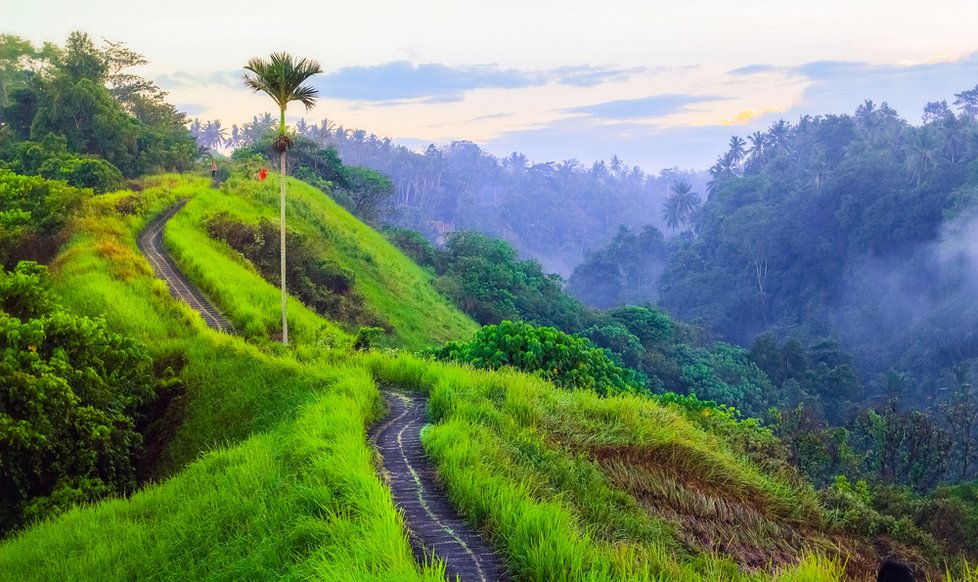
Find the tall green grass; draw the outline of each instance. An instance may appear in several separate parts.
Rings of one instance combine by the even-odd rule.
[[[392,334],[381,339],[380,345],[414,350],[473,334],[478,326],[430,286],[432,275],[415,264],[377,232],[363,224],[321,191],[304,183],[289,179],[288,226],[309,236],[309,243],[319,255],[354,274],[356,291],[364,298],[368,308],[393,328]],[[211,240],[204,228],[205,217],[224,211],[242,220],[253,222],[262,217],[278,221],[278,192],[268,184],[242,180],[231,180],[223,191],[203,190],[198,193],[183,212],[176,216],[165,234],[167,243],[182,267],[207,291],[231,307],[233,319],[260,322],[256,330],[246,329],[250,335],[280,329],[270,317],[279,312],[266,290],[248,284],[254,273],[240,256],[224,244]],[[314,340],[319,331],[299,309],[294,312],[290,302],[290,333],[295,319],[296,332]],[[238,316],[233,310],[249,310]]]
[[[432,424],[423,434],[423,444],[433,459],[454,503],[504,551],[511,567],[521,580],[734,580],[771,577],[792,580],[838,580],[843,570],[834,559],[804,557],[834,547],[819,529],[824,525],[812,492],[777,482],[735,455],[725,443],[694,426],[681,415],[640,396],[599,397],[588,391],[562,391],[536,378],[510,371],[486,372],[402,356],[373,354],[363,357],[380,382],[427,393]],[[683,496],[693,495],[705,482],[714,484],[713,496],[740,499],[758,514],[783,529],[799,526],[810,536],[791,549],[799,562],[793,567],[764,566],[752,574],[710,548],[691,546],[679,533],[692,525],[686,520],[709,518],[681,512]],[[680,511],[652,511],[624,487],[595,460],[595,453],[613,447],[639,451],[666,448],[671,455],[660,460],[688,478],[674,481],[670,499]],[[757,545],[775,544],[776,540],[757,538]]]

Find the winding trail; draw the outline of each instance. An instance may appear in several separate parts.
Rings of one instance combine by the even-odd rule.
[[[391,489],[396,503],[403,511],[408,525],[412,549],[419,563],[432,553],[446,564],[446,572],[451,580],[494,582],[507,579],[502,561],[457,513],[445,494],[435,486],[435,473],[423,450],[420,439],[420,431],[426,423],[425,400],[415,395],[385,391],[384,396],[389,408],[387,418],[373,427],[371,435],[380,451],[384,468],[389,476]]]
[[[162,241],[163,230],[168,220],[174,216],[185,204],[185,200],[172,206],[145,228],[138,238],[137,244],[151,265],[157,277],[166,281],[173,296],[183,300],[201,315],[206,324],[213,329],[226,333],[234,333],[234,327],[203,294],[186,279],[167,252]]]
[[[421,564],[432,554],[444,562],[449,579],[465,582],[495,582],[508,580],[502,560],[457,514],[444,492],[436,487],[434,469],[424,453],[420,439],[420,431],[426,423],[425,402],[420,396],[385,391],[384,396],[389,407],[389,415],[371,429],[371,436],[381,453],[383,467],[388,476],[395,503],[403,510],[415,559]],[[203,294],[186,279],[163,246],[162,235],[165,225],[187,202],[183,201],[169,208],[140,234],[137,243],[158,277],[166,281],[173,295],[185,301],[202,316],[208,326],[221,332],[234,333],[233,326]]]

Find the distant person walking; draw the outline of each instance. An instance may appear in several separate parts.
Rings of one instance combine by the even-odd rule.
[[[262,167],[258,173],[258,180],[261,181],[265,181],[265,180],[267,176],[267,171],[265,167]]]
[[[211,174],[213,180],[216,180],[218,167],[216,160],[212,159],[210,164]]]

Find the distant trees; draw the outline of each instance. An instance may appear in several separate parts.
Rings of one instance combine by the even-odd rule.
[[[928,266],[931,278],[942,271],[928,244],[935,240],[952,208],[962,209],[978,186],[963,168],[978,157],[978,124],[967,114],[967,91],[956,101],[957,113],[940,101],[926,106],[924,126],[910,127],[888,105],[865,101],[853,115],[804,117],[795,125],[782,120],[749,137],[743,159],[738,162],[741,140],[731,140],[730,150],[711,168],[711,195],[698,212],[696,231],[688,244],[675,244],[670,265],[663,274],[659,287],[661,303],[682,318],[704,317],[725,338],[745,343],[766,329],[791,327],[804,338],[839,333],[838,318],[829,317],[844,298],[853,304],[846,307],[850,325],[843,326],[848,342],[858,342],[857,360],[869,375],[885,370],[887,361],[911,355],[910,345],[924,345],[899,326],[879,344],[848,334],[873,313],[882,317],[879,294],[855,285],[872,285],[858,275],[865,261],[884,263],[895,276],[913,286],[914,273],[902,265]],[[931,387],[947,362],[914,355],[915,363],[907,368]],[[916,304],[926,309],[933,302],[920,296]],[[678,226],[678,212],[666,217]],[[949,289],[961,284],[945,278]],[[891,313],[902,313],[904,309],[893,305]],[[942,312],[948,308],[946,293]],[[883,353],[882,345],[894,344]]]
[[[188,168],[197,150],[184,125],[184,116],[164,100],[166,94],[151,82],[128,72],[129,68],[144,64],[146,60],[120,43],[106,42],[104,47],[98,48],[85,33],[71,33],[63,49],[50,44],[37,50],[26,41],[9,35],[0,36],[0,162],[19,172],[34,173],[46,168],[44,175],[66,179],[76,185],[105,189],[110,185],[117,187],[121,176],[131,177],[161,169],[179,170]],[[45,160],[38,156],[46,151],[60,160],[44,166]],[[63,141],[63,147],[50,148],[49,134]]]

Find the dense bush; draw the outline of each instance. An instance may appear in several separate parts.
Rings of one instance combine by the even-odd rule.
[[[387,239],[406,255],[422,267],[434,267],[436,259],[436,251],[434,247],[420,232],[400,227],[386,227],[383,231]]]
[[[141,449],[142,439],[135,429],[134,415],[137,408],[153,396],[152,362],[143,346],[107,330],[104,322],[68,314],[53,303],[46,289],[46,268],[22,261],[13,273],[0,273],[0,398],[0,512],[0,533],[5,533],[24,523],[64,509],[77,502],[91,501],[108,494],[130,491],[137,485],[133,460]]]
[[[58,239],[57,235],[71,213],[79,207],[86,195],[82,190],[36,176],[22,176],[0,168],[0,265],[13,263],[21,259],[44,259],[57,248]]]
[[[470,342],[450,342],[429,352],[437,358],[469,363],[476,367],[492,369],[508,366],[536,374],[560,387],[591,389],[602,395],[631,391],[645,391],[641,379],[633,372],[618,365],[605,350],[595,347],[588,339],[568,334],[549,327],[537,327],[530,324],[504,321],[497,325],[484,326]]]

